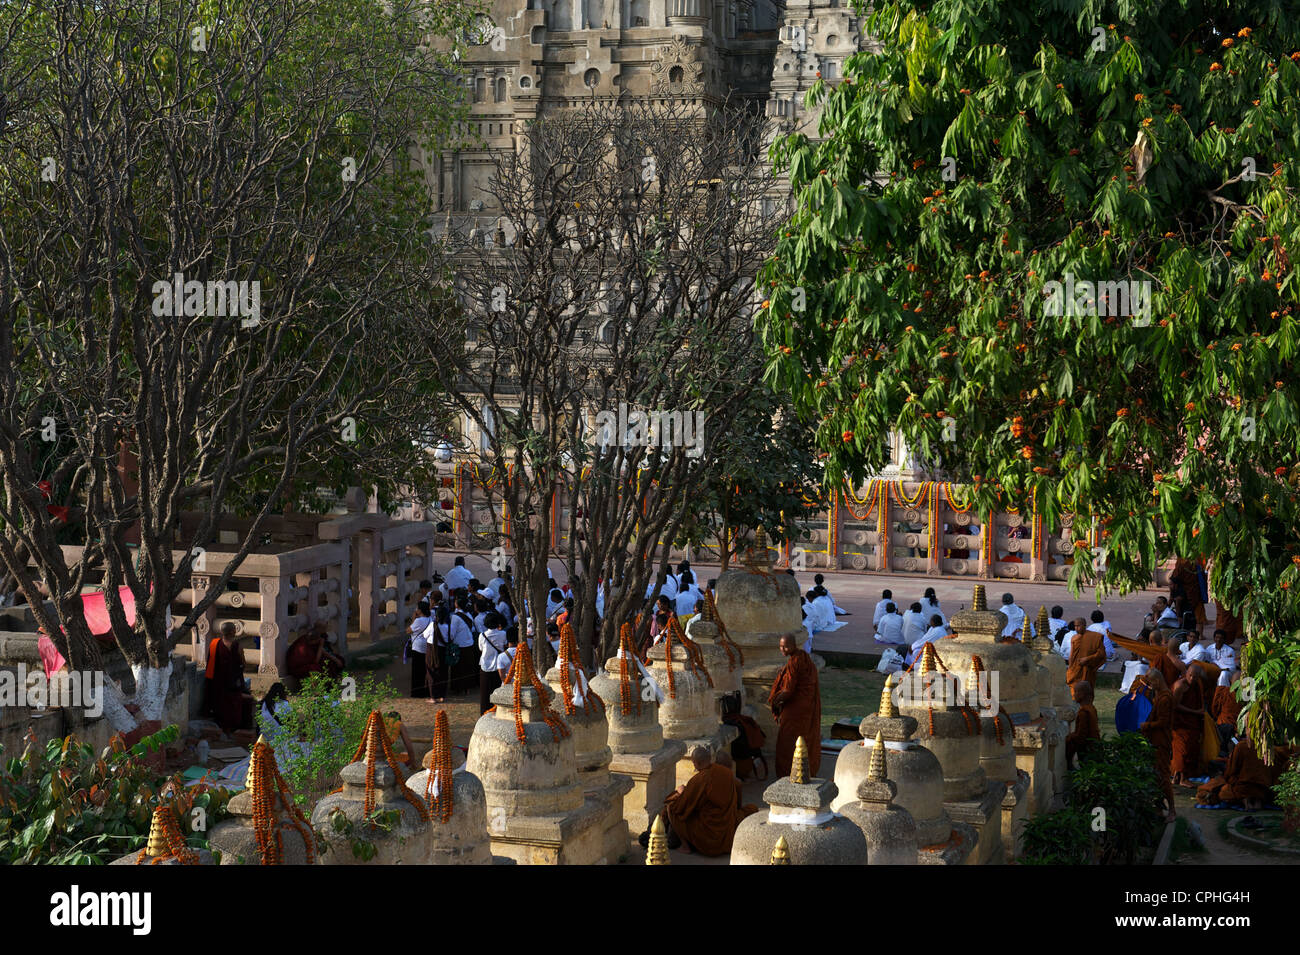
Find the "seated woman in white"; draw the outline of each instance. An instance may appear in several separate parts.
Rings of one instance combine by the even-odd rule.
[[[808,618],[812,623],[813,632],[836,631],[847,624],[836,619],[834,603],[826,592],[818,588],[808,591],[807,600]]]
[[[829,593],[825,587],[824,582],[825,580],[824,575],[819,573],[814,576],[814,586],[825,592],[828,597],[830,597]],[[852,615],[848,611],[834,603],[831,597],[835,615]]]
[[[902,615],[898,613],[895,605],[891,602],[887,605],[886,612],[881,618],[877,626],[876,642],[901,646],[906,645],[903,636],[903,629],[904,623]]]
[[[930,622],[931,626],[922,636],[911,645],[910,651],[906,658],[906,662],[909,666],[914,663],[922,648],[925,644],[948,637],[948,630],[938,615],[932,615]]]
[[[926,588],[922,599],[920,602],[922,606],[922,612],[927,620],[934,615],[938,615],[946,626],[947,620],[939,605],[934,588]]]

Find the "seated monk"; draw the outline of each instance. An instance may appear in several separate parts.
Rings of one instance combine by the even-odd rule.
[[[781,777],[790,775],[793,763],[793,756],[797,740],[802,736],[808,753],[809,775],[815,777],[819,769],[821,752],[821,701],[817,669],[809,654],[797,646],[793,637],[786,635],[780,638],[780,648],[786,659],[785,665],[774,681],[768,701],[779,727],[775,750],[776,776]]]
[[[332,679],[337,679],[344,670],[344,662],[341,657],[327,649],[326,624],[319,621],[310,631],[299,636],[288,649],[286,656],[286,666],[289,674],[298,679],[304,679],[312,673],[324,673]]]
[[[1220,803],[1243,806],[1247,811],[1259,810],[1272,799],[1272,772],[1259,756],[1248,736],[1243,736],[1232,750],[1222,775],[1199,787],[1197,797],[1197,804],[1213,805]]]
[[[1175,798],[1171,780],[1170,763],[1172,740],[1172,714],[1173,706],[1172,695],[1160,671],[1153,667],[1140,678],[1152,691],[1152,708],[1146,721],[1140,725],[1139,730],[1152,746],[1155,773],[1168,807],[1166,819],[1172,822],[1175,818]]]
[[[253,698],[245,688],[243,653],[237,642],[235,623],[228,621],[222,624],[220,635],[210,643],[206,675],[206,709],[226,732],[251,728],[253,724],[252,718]]]
[[[1210,704],[1209,711],[1218,731],[1221,755],[1229,753],[1231,747],[1231,739],[1235,736],[1237,721],[1242,706],[1230,687],[1236,675],[1225,671],[1221,673]]]
[[[1094,692],[1090,684],[1082,681],[1071,685],[1072,696],[1079,705],[1074,731],[1066,738],[1066,752],[1067,766],[1073,768],[1075,755],[1082,757],[1088,753],[1101,738],[1098,714],[1093,704]]]
[[[738,814],[737,818],[738,822],[758,811],[758,806],[743,803],[743,786],[741,780],[736,778],[736,790]],[[725,749],[719,751],[715,759],[717,765],[725,767],[735,773],[735,765],[732,755]]]
[[[708,748],[696,745],[688,752],[696,772],[689,781],[667,797],[664,809],[667,824],[682,843],[682,850],[708,856],[721,856],[730,852],[738,820],[737,780],[732,770],[714,763]]]
[[[1072,623],[1073,632],[1070,636],[1070,650],[1066,678],[1067,685],[1082,682],[1095,686],[1097,670],[1106,663],[1104,635],[1097,631],[1089,630],[1085,621],[1081,617],[1075,619]]]

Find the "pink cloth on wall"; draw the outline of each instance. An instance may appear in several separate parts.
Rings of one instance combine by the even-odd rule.
[[[66,660],[58,650],[49,636],[41,632],[38,641],[38,649],[47,681],[67,664]]]

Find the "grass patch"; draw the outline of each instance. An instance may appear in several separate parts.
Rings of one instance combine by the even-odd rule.
[[[885,676],[873,670],[827,666],[819,675],[822,706],[822,736],[829,736],[830,727],[839,720],[853,718],[862,719],[878,710],[881,691],[884,685]]]

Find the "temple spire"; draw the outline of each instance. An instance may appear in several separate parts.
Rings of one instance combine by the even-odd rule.
[[[880,703],[877,715],[882,718],[893,718],[897,716],[897,712],[893,697],[893,690],[895,683],[894,674],[890,673],[887,677],[881,695]]]
[[[666,834],[661,813],[656,815],[655,819],[651,827],[646,858],[646,865],[670,865]]]
[[[797,784],[808,784],[808,759],[807,748],[801,735],[796,742],[791,773],[791,781]]]
[[[972,605],[972,610],[979,611],[986,611],[987,608],[984,584],[975,584]]]
[[[873,781],[883,781],[887,778],[886,773],[885,747],[884,743],[883,732],[877,731],[867,774],[867,779]]]

